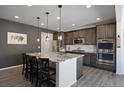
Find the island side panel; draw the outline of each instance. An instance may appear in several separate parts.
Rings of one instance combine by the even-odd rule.
[[[60,62],[56,63],[56,87],[68,87],[75,83],[77,81],[76,76],[77,78],[77,58],[74,58],[67,60],[63,62]]]

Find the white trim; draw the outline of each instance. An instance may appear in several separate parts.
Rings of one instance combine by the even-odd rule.
[[[116,75],[124,75],[124,73],[116,72]]]
[[[22,65],[23,64],[19,65],[13,66],[2,68],[1,67],[0,71],[10,69],[18,67],[21,67]]]

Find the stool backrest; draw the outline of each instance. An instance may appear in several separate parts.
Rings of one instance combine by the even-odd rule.
[[[38,67],[38,65],[37,58],[34,56],[29,56],[29,60],[31,69],[34,69]]]
[[[22,53],[23,64],[26,64],[26,54],[24,53]]]
[[[49,59],[47,58],[39,58],[39,62],[38,62],[42,67],[43,68],[49,68]]]

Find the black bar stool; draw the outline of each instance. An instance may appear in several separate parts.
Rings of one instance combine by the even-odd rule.
[[[23,65],[22,71],[22,75],[25,73],[26,69],[26,54],[24,53],[22,53]]]
[[[26,61],[25,68],[25,76],[26,78],[30,78],[30,80],[31,80],[30,76],[31,78],[30,71],[30,64],[29,55],[25,55],[25,63]]]
[[[54,76],[55,76],[56,72],[56,69],[51,67],[50,64],[50,63],[48,58],[39,58],[38,63],[40,67],[38,75],[38,81],[40,85],[43,83],[47,83],[47,85],[48,87],[53,86],[55,86],[55,79],[51,77]]]

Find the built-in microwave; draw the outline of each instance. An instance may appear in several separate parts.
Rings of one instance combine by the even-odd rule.
[[[85,42],[84,38],[77,38],[73,40],[73,44],[84,44]]]

